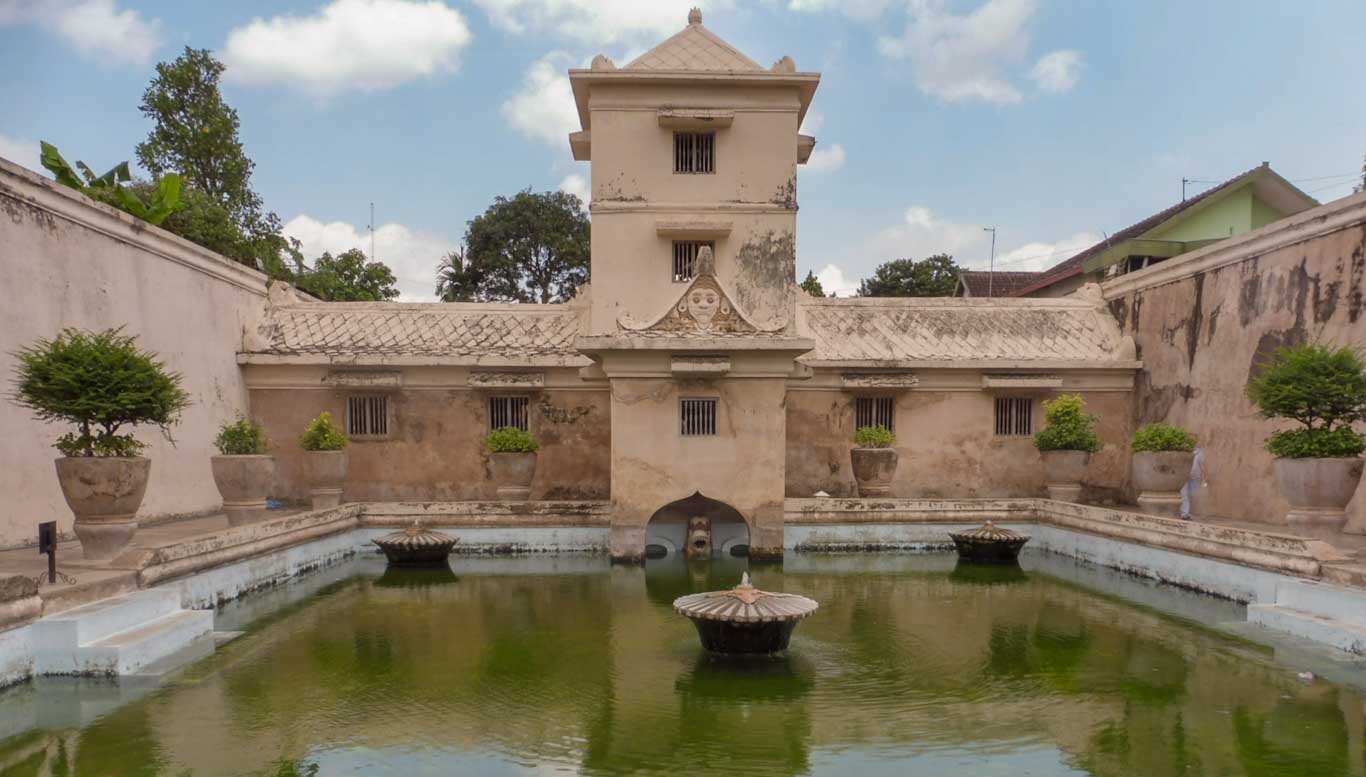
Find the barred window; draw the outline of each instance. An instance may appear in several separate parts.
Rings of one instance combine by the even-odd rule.
[[[348,397],[347,410],[347,434],[353,437],[376,437],[387,436],[389,427],[388,400],[387,395],[356,395]]]
[[[715,436],[717,432],[717,408],[718,400],[714,398],[681,398],[680,403],[680,428],[682,436]]]
[[[489,429],[493,430],[506,427],[512,427],[525,431],[529,431],[529,396],[494,396],[489,398]]]
[[[674,282],[687,282],[692,280],[696,274],[697,255],[703,247],[714,248],[714,243],[709,241],[673,241],[673,251],[672,276]]]
[[[855,397],[855,429],[870,426],[881,426],[890,431],[894,431],[894,397]]]
[[[1010,397],[998,397],[995,401],[995,436],[1027,436],[1032,434],[1032,410],[1033,402],[1032,398]]]
[[[709,174],[715,171],[714,159],[715,133],[675,132],[674,137],[674,173],[690,173]]]

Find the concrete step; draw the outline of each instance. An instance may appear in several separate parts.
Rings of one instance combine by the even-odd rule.
[[[50,645],[58,648],[85,645],[141,625],[178,611],[180,607],[178,591],[169,588],[136,591],[63,611],[36,621],[34,635],[38,645]]]
[[[208,640],[211,651],[214,614],[211,610],[181,610],[135,627],[80,646],[77,655],[83,673],[126,675],[134,674],[160,659],[182,651],[191,644],[201,640]]]
[[[1336,618],[1277,605],[1263,604],[1251,604],[1247,606],[1248,622],[1324,644],[1360,656],[1366,656],[1366,626]]]
[[[1306,580],[1294,580],[1277,583],[1275,605],[1325,618],[1348,622],[1366,628],[1366,591],[1323,582]]]

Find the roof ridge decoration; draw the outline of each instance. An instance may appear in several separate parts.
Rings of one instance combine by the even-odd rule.
[[[765,68],[705,27],[702,23],[702,14],[700,8],[693,8],[689,13],[687,27],[629,62],[621,69],[633,71],[694,71],[717,72],[765,72]]]
[[[770,334],[782,328],[767,329],[757,326],[737,307],[716,276],[714,254],[708,245],[699,249],[696,259],[696,275],[685,291],[669,309],[651,323],[642,324],[634,320],[627,312],[618,317],[618,328],[628,332],[708,335],[713,334]]]

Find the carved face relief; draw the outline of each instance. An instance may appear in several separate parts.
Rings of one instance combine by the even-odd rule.
[[[689,314],[701,327],[706,328],[710,326],[712,321],[720,309],[721,302],[719,293],[715,290],[703,287],[694,287],[689,293],[686,301]]]

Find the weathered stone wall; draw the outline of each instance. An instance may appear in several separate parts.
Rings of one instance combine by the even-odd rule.
[[[425,388],[389,391],[391,433],[384,439],[354,439],[349,446],[349,472],[343,496],[345,501],[447,501],[497,498],[488,470],[489,455],[483,443],[488,430],[487,393],[460,388],[443,389]],[[606,390],[546,390],[532,394],[529,427],[541,442],[531,499],[605,499],[609,495],[611,418]],[[252,415],[268,431],[277,461],[276,499],[306,500],[310,491],[303,471],[303,453],[295,442],[311,419],[326,409],[340,424],[345,422],[347,397],[356,391],[343,389],[251,388]]]
[[[777,377],[748,379],[678,380],[667,378],[613,379],[612,494],[613,510],[612,555],[629,559],[644,552],[645,526],[658,509],[697,492],[735,508],[749,524],[751,549],[754,554],[781,552],[784,514],[783,477],[786,379]],[[717,397],[718,401],[717,436],[683,436],[679,434],[679,396]]]
[[[923,498],[1014,497],[1044,496],[1042,461],[1029,436],[995,436],[994,431],[994,394],[986,391],[944,391],[916,389],[896,396],[894,420],[899,461],[892,487],[892,496]],[[821,490],[833,496],[857,495],[849,455],[854,428],[854,393],[832,390],[791,390],[787,399],[786,493],[790,497],[808,497]],[[1086,501],[1110,504],[1124,497],[1128,476],[1127,442],[1131,434],[1132,396],[1128,391],[1078,391],[1100,420],[1098,432],[1105,447],[1093,457],[1088,473]],[[1047,392],[1033,394],[1033,425],[1036,430],[1043,424],[1042,400],[1055,395]]]
[[[1244,392],[1260,361],[1280,346],[1315,340],[1359,346],[1366,344],[1366,195],[1356,195],[1306,212],[1248,234],[1105,284],[1105,296],[1125,332],[1134,337],[1146,369],[1140,374],[1136,405],[1138,423],[1165,421],[1186,426],[1201,438],[1209,487],[1195,505],[1196,513],[1240,520],[1281,523],[1287,506],[1276,490],[1271,457],[1262,446],[1267,435],[1290,424],[1260,418]],[[1359,490],[1352,509],[1354,526],[1366,531],[1366,506]]]
[[[140,514],[144,519],[217,510],[221,501],[212,480],[209,461],[219,424],[246,410],[247,393],[233,355],[240,349],[245,329],[255,326],[264,306],[265,276],[0,159],[0,300],[0,379],[8,385],[16,365],[11,352],[69,327],[92,329],[122,327],[182,375],[192,403],[174,430],[174,446],[153,429],[135,431],[152,462],[150,481]],[[36,523],[56,519],[63,534],[71,532],[72,516],[63,499],[52,462],[58,455],[51,444],[68,429],[35,421],[26,410],[0,401],[3,457],[0,461],[0,547],[36,542]]]

